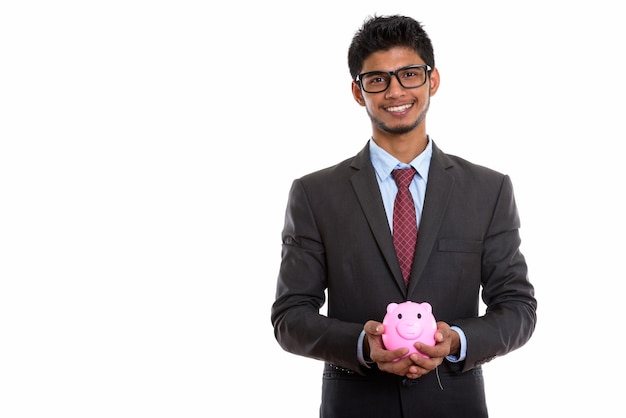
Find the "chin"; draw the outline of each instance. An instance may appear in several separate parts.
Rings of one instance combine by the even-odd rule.
[[[400,135],[408,133],[416,129],[419,124],[419,121],[415,123],[410,125],[402,125],[392,126],[382,123],[376,123],[376,125],[380,130],[390,134]]]

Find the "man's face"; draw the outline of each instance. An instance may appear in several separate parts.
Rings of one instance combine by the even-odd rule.
[[[404,134],[412,131],[423,124],[430,102],[430,96],[434,95],[439,85],[438,71],[434,69],[423,85],[416,88],[404,88],[395,76],[391,77],[389,86],[385,91],[377,93],[370,93],[363,91],[357,83],[353,82],[352,88],[353,96],[358,103],[365,107],[370,118],[374,129],[381,131],[385,134]],[[362,73],[374,71],[393,71],[408,66],[425,64],[418,54],[410,49],[402,47],[397,47],[386,51],[380,51],[373,54],[366,59],[363,66]]]

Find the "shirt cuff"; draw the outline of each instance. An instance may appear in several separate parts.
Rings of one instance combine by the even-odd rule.
[[[360,364],[367,368],[371,368],[371,365],[375,363],[369,359],[366,360],[364,354],[363,349],[363,345],[365,336],[365,332],[366,331],[362,330],[360,335],[359,336],[357,344],[357,358]]]
[[[466,356],[467,346],[467,340],[465,335],[463,331],[459,327],[455,326],[451,326],[450,328],[458,333],[460,340],[460,351],[459,356],[451,355],[446,356],[447,360],[452,363],[457,363],[465,360]]]

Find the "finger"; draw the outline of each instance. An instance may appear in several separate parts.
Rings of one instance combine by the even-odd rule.
[[[408,373],[419,373],[420,369],[413,365],[410,359],[407,357],[395,361],[377,362],[379,369],[386,372],[404,376]]]
[[[426,358],[418,354],[411,354],[410,358],[418,369],[423,373],[433,370],[444,361],[442,357],[432,357]]]
[[[372,359],[378,363],[396,363],[396,366],[401,365],[401,362],[405,362],[407,366],[410,364],[410,359],[406,358],[406,359],[402,358],[410,351],[404,347],[398,349],[389,351],[384,349],[378,350],[375,353],[373,352],[370,354]]]
[[[417,365],[412,365],[409,367],[408,374],[415,374],[419,373],[420,369]]]
[[[374,335],[382,335],[383,331],[384,331],[384,327],[382,323],[375,321],[371,320],[365,323],[364,329],[367,334]]]
[[[439,342],[444,341],[448,336],[449,338],[450,328],[448,324],[440,321],[441,322],[437,322],[437,329],[434,336],[436,341]]]
[[[428,358],[445,357],[448,353],[446,347],[441,345],[437,345],[431,346],[420,342],[416,342],[414,346],[419,352]]]

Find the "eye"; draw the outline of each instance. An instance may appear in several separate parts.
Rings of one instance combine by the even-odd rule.
[[[384,73],[371,73],[365,76],[363,81],[368,85],[376,86],[377,85],[383,85],[387,83],[388,81],[388,74]]]
[[[401,75],[402,77],[407,79],[416,78],[418,77],[418,73],[416,71],[412,70],[408,70],[402,74]]]
[[[417,316],[418,319],[421,319],[422,315],[421,313],[418,313]]]
[[[397,315],[398,319],[402,319],[402,314],[400,313]]]

